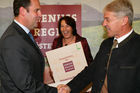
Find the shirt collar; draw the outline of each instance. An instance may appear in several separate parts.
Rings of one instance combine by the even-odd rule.
[[[122,42],[122,41],[128,37],[133,31],[133,29],[131,29],[131,31],[119,38],[115,38],[113,39],[117,39],[118,43]]]
[[[14,19],[15,24],[16,23],[28,34],[30,31],[28,28],[21,24],[17,21]]]

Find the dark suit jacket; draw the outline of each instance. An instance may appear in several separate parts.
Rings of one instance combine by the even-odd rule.
[[[108,82],[108,89],[109,93],[140,93],[140,35],[139,35],[134,32],[130,35],[130,36],[120,43],[118,48],[113,49],[109,67],[107,75],[108,79],[107,84]],[[104,40],[100,47],[100,48],[93,62],[79,74],[70,82],[68,84],[72,90],[73,93],[79,93],[85,86],[91,82],[93,82],[92,91],[92,93],[100,93],[102,86],[103,85],[106,73],[106,68],[107,62],[109,55],[110,50],[113,42],[113,38],[109,38],[105,40]]]
[[[77,34],[76,37],[76,42],[82,41],[81,42],[83,49],[86,59],[86,60],[88,64],[89,65],[93,60],[92,54],[91,53],[90,48],[86,39],[87,38],[81,37],[81,36]],[[64,39],[60,36],[58,37],[56,37],[53,41],[52,49],[56,49],[57,48],[62,47],[63,43],[62,45],[62,39]]]
[[[44,62],[44,60],[43,56],[40,51],[38,47],[30,38],[22,28],[14,22],[8,27],[8,28],[1,38],[0,41],[0,74],[1,84],[1,89],[0,93],[55,93],[57,92],[56,88],[53,88],[48,86],[44,84],[43,83]]]

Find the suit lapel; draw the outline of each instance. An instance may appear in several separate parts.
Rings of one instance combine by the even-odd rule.
[[[21,35],[25,41],[29,42],[27,43],[29,44],[34,47],[34,48],[39,54],[43,56],[37,44],[32,41],[28,35],[19,25],[14,22],[12,24],[15,28],[17,32],[17,34],[18,32],[20,36]]]
[[[118,46],[120,47],[127,43],[130,39],[134,37],[136,33],[133,31],[126,39],[121,42],[120,42]]]

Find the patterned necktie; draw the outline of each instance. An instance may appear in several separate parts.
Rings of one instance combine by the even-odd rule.
[[[109,66],[110,62],[110,60],[112,53],[112,49],[113,51],[114,47],[115,49],[118,44],[117,40],[115,39],[113,42],[112,48],[111,48],[108,60],[107,65],[107,73],[108,71]],[[104,79],[104,84],[103,85],[100,93],[108,93],[107,82],[107,74],[106,72],[105,81]]]
[[[112,48],[111,49],[117,48],[115,47],[118,45],[118,41],[115,39],[113,42]]]
[[[31,38],[33,42],[35,42],[34,38],[31,33],[30,31],[28,34],[30,38]]]
[[[107,71],[109,66],[110,62],[110,59],[112,54],[112,50],[117,47],[118,43],[116,39],[113,41],[113,44],[109,54],[109,56],[107,64]]]

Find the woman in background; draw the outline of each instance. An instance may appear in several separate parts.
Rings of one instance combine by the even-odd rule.
[[[59,36],[54,39],[53,42],[52,49],[54,49],[65,46],[78,42],[81,42],[84,52],[88,66],[93,60],[93,57],[92,57],[88,43],[86,39],[87,38],[81,37],[81,36],[77,34],[76,23],[75,21],[72,17],[66,16],[62,17],[61,17],[58,23],[58,26]]]
[[[58,48],[72,44],[77,42],[81,42],[84,52],[88,66],[93,60],[93,57],[92,57],[88,43],[86,39],[87,38],[81,37],[81,36],[77,34],[76,26],[76,22],[75,21],[72,17],[66,16],[62,17],[61,17],[58,22],[58,26],[59,36],[54,39],[53,42],[52,46],[52,50]],[[49,67],[46,71],[47,72],[51,75],[45,75],[50,77],[48,78],[51,78],[48,83],[54,83],[53,77],[52,73],[53,75],[53,73]]]

